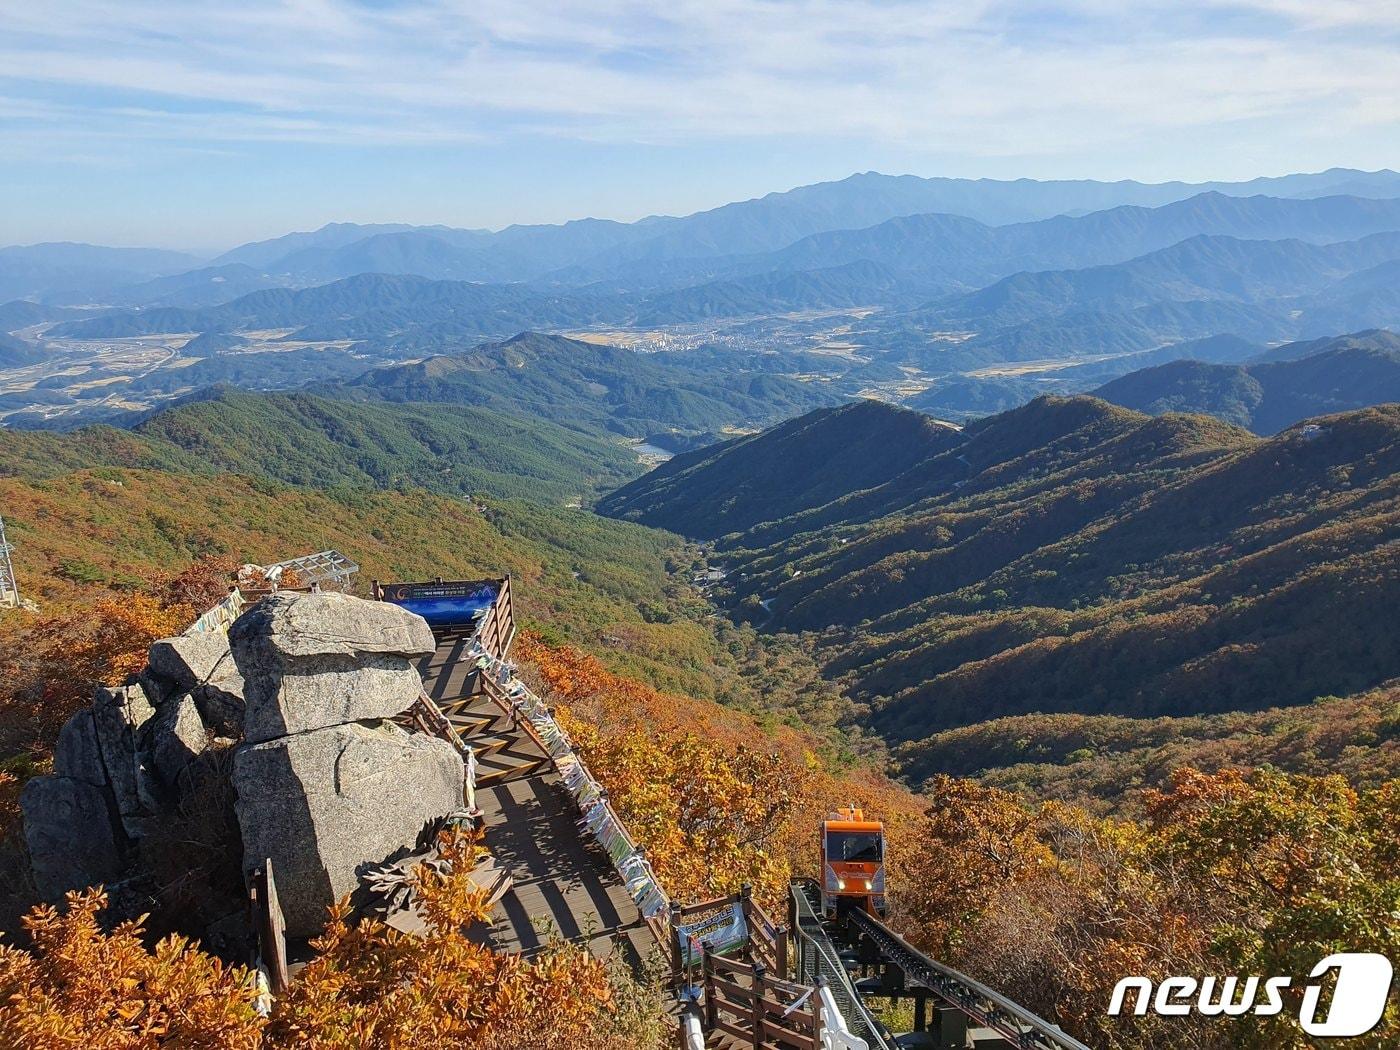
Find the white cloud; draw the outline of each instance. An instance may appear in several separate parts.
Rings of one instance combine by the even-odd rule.
[[[169,143],[225,141],[351,142],[364,145],[472,141],[535,133],[617,142],[673,142],[740,137],[844,137],[899,144],[936,143],[940,150],[976,155],[1059,154],[1180,129],[1265,120],[1318,136],[1363,126],[1393,135],[1400,122],[1400,82],[1394,60],[1400,13],[1397,0],[1239,0],[1235,3],[1081,0],[1050,10],[1037,3],[847,0],[676,0],[663,6],[631,0],[441,0],[383,5],[334,0],[249,0],[239,3],[66,0],[0,0],[0,113],[11,152],[27,140],[99,135]]]

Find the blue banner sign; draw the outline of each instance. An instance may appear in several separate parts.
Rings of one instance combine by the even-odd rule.
[[[493,605],[499,589],[495,583],[479,581],[448,581],[440,583],[400,583],[381,585],[380,599],[396,604],[422,617],[432,626],[465,626],[479,619]]]

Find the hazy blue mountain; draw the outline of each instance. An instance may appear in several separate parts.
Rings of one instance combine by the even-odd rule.
[[[1318,292],[1351,273],[1400,257],[1400,233],[1380,233],[1358,240],[1320,246],[1297,240],[1250,241],[1226,236],[1196,236],[1124,263],[1067,270],[1019,273],[972,293],[952,298],[926,312],[931,319],[951,323],[974,323],[981,327],[1014,324],[1050,314],[1087,309],[1119,310],[1156,303],[1209,299],[1257,302]]]
[[[1400,351],[1400,336],[1389,330],[1373,329],[1358,332],[1291,342],[1262,351],[1249,359],[1251,363],[1268,363],[1297,360],[1344,347],[1372,348],[1388,351]]]
[[[438,278],[495,281],[544,279],[574,285],[613,280],[650,287],[681,260],[688,279],[724,278],[759,271],[726,266],[707,270],[706,260],[778,251],[809,235],[869,227],[898,217],[938,213],[997,225],[1133,205],[1151,208],[1204,193],[1234,196],[1316,197],[1345,192],[1361,197],[1400,197],[1400,176],[1393,172],[1366,173],[1342,170],[1241,183],[1149,184],[1130,182],[929,179],[870,172],[729,204],[683,217],[655,216],[632,224],[589,218],[559,225],[521,225],[494,232],[433,226],[331,224],[323,229],[245,245],[221,256],[216,263],[242,263],[272,273],[325,281],[365,272],[409,273]],[[798,268],[825,268],[860,257],[824,257]],[[1148,251],[1152,244],[1138,244],[1121,257]],[[1215,231],[1254,236],[1254,230],[1226,228]],[[778,261],[768,269],[793,268]],[[1336,236],[1359,236],[1359,229]],[[1306,237],[1297,231],[1279,235]],[[1068,264],[1062,259],[1041,265]]]
[[[240,264],[259,269],[274,269],[278,261],[296,252],[306,249],[322,248],[331,249],[345,246],[379,234],[432,229],[432,227],[417,227],[407,224],[374,224],[330,223],[314,231],[296,232],[239,246],[212,260],[213,265]]]
[[[246,265],[234,263],[202,268],[158,278],[116,290],[111,297],[113,302],[143,307],[183,307],[196,308],[219,305],[254,291],[284,286],[284,282]]]
[[[896,236],[892,262],[856,259],[814,271],[790,267],[671,290],[627,295],[526,285],[433,281],[414,277],[365,274],[311,288],[258,291],[210,309],[159,308],[112,313],[60,326],[54,335],[93,339],[171,332],[293,327],[304,340],[392,340],[399,351],[433,351],[458,341],[534,328],[568,327],[592,323],[663,325],[716,317],[874,305],[896,306],[1002,264],[984,256],[1002,232],[964,220],[925,216],[881,227]],[[1386,233],[1326,246],[1297,240],[1247,241],[1225,236],[1197,236],[1125,262],[1070,270],[1026,271],[906,313],[881,318],[882,329],[916,332],[942,327],[971,328],[985,338],[974,359],[1046,357],[1078,344],[1100,353],[1122,352],[1222,331],[1268,340],[1294,334],[1272,317],[1216,320],[1203,302],[1257,303],[1314,293],[1317,297],[1301,304],[1315,328],[1333,303],[1363,296],[1377,323],[1389,323],[1384,267],[1366,285],[1341,284],[1341,279],[1400,257],[1400,234]],[[1255,228],[1288,216],[1291,229],[1319,235],[1329,222],[1334,233],[1400,222],[1400,203],[1341,198],[1306,201],[1233,200],[1216,194],[1171,206],[1176,216],[1160,221],[1151,210],[1117,209],[1139,233],[1145,216],[1173,236],[1197,222],[1226,215]],[[1053,219],[1045,244],[1091,243],[1105,227],[1101,215],[1077,219],[1073,238]],[[1105,334],[1092,340],[1072,331],[1041,331],[1049,319],[1082,314]],[[1161,325],[1122,314],[1161,303],[1178,303],[1175,322]],[[948,257],[932,264],[918,248],[929,235],[940,241]],[[408,234],[384,234],[370,239],[381,247]],[[1125,239],[1108,237],[1109,252],[1124,251]],[[191,276],[193,286],[207,288],[208,277]],[[1019,324],[1033,326],[1024,333],[1004,331]],[[1038,341],[1045,352],[1017,348]]]
[[[824,269],[789,272],[772,272],[646,296],[637,306],[634,323],[643,326],[680,323],[712,317],[725,317],[787,312],[796,310],[840,308],[876,305],[891,302],[909,293],[909,285],[880,264],[860,261]]]
[[[938,213],[967,218],[991,225],[1033,221],[1067,213],[1096,211],[1131,204],[1151,208],[1207,192],[1240,196],[1316,197],[1332,194],[1334,186],[1367,187],[1366,197],[1400,197],[1400,174],[1389,171],[1368,174],[1339,169],[1323,173],[1237,183],[1204,184],[1026,180],[1004,181],[889,176],[871,172],[732,204],[676,220],[656,220],[657,236],[625,250],[611,263],[664,257],[707,256],[778,249],[812,233],[868,227],[899,216]]]
[[[1262,344],[1231,335],[1215,335],[1074,365],[1025,375],[949,375],[936,379],[927,390],[908,399],[906,406],[940,418],[956,420],[976,418],[1008,410],[1046,394],[1070,394],[1090,391],[1119,376],[1158,365],[1184,360],[1224,363],[1237,363],[1255,357],[1263,351]]]
[[[1386,331],[1317,341],[1295,347],[1278,358],[1239,365],[1212,364],[1196,361],[1179,361],[1127,374],[1094,391],[1105,400],[1154,415],[1176,411],[1203,412],[1263,434],[1273,434],[1303,419],[1400,400],[1400,338]]]
[[[75,243],[60,242],[0,248],[0,300],[31,298],[57,302],[84,302],[118,287],[159,276],[186,271],[199,264],[197,257],[178,252],[141,248],[115,248]]]
[[[47,355],[43,349],[8,334],[0,333],[0,369],[18,368],[43,360]]]
[[[0,332],[12,333],[21,329],[46,322],[81,316],[83,312],[71,308],[59,307],[37,303],[27,300],[16,300],[0,305]]]
[[[885,347],[896,358],[939,372],[961,371],[1003,361],[1025,361],[1133,353],[1180,341],[1225,334],[1264,344],[1318,331],[1329,320],[1349,329],[1400,323],[1400,305],[1384,287],[1364,292],[1364,311],[1350,297],[1333,298],[1348,275],[1369,270],[1400,256],[1400,233],[1382,233],[1352,241],[1321,245],[1295,241],[1247,241],[1221,236],[1199,236],[1124,263],[1080,269],[1019,273],[970,293],[949,296],[923,307],[892,311],[871,319],[871,329],[857,334],[862,342]],[[936,333],[971,333],[953,344]]]
[[[993,227],[954,215],[932,214],[897,218],[869,228],[822,233],[807,237],[777,252],[735,260],[727,264],[740,272],[828,267],[864,260],[937,284],[985,283],[1020,270],[1075,268],[1129,260],[1204,233],[1260,240],[1295,239],[1320,243],[1356,239],[1373,233],[1400,230],[1400,200],[1373,200],[1347,196],[1304,200],[1230,196],[1212,191],[1159,207],[1123,206],[1076,217],[1060,216],[1040,221]]]
[[[292,253],[271,264],[275,270],[306,282],[327,282],[365,273],[408,274],[440,280],[507,282],[518,279],[533,268],[528,261],[491,245],[482,235],[471,231],[434,229],[381,233],[338,247],[308,247]]]
[[[590,304],[541,293],[521,285],[488,285],[430,280],[406,275],[365,274],[316,287],[300,289],[270,289],[252,293],[220,306],[199,310],[166,308],[137,311],[117,311],[59,326],[53,334],[76,338],[105,338],[157,333],[223,330],[318,327],[318,331],[302,334],[301,338],[360,339],[438,322],[457,322],[474,333],[501,334],[532,325],[571,323],[589,316]]]

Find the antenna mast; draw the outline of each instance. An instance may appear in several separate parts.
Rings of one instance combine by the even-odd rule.
[[[6,541],[4,527],[3,516],[0,516],[0,607],[19,607],[20,597],[11,558],[12,545]]]

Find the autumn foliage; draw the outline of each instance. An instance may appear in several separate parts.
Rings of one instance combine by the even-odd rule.
[[[1062,1021],[1093,1045],[1178,1047],[1249,1046],[1280,1048],[1310,1046],[1296,1023],[1302,980],[1320,959],[1339,951],[1373,951],[1400,957],[1400,825],[1396,819],[1400,781],[1358,794],[1339,777],[1291,776],[1269,769],[1208,774],[1181,768],[1166,791],[1150,793],[1145,822],[1110,821],[1055,802],[1029,807],[1013,794],[947,777],[934,780],[923,828],[925,847],[909,858],[898,898],[901,919],[914,940],[938,956],[983,977],[1008,995]],[[1168,975],[1295,975],[1285,1009],[1276,1017],[1246,1016],[1225,1024],[1213,1019],[1105,1016],[1113,986],[1134,973],[1159,980]],[[1393,1011],[1374,1033],[1347,1045],[1379,1048],[1395,1045],[1397,1016]]]
[[[198,559],[179,574],[151,583],[149,590],[118,597],[109,594],[33,621],[22,621],[4,636],[0,654],[0,749],[9,752],[25,748],[42,753],[52,744],[59,728],[76,709],[88,703],[95,685],[117,685],[145,666],[148,647],[154,640],[176,634],[228,593],[232,562],[219,557]]]
[[[198,1049],[259,1047],[262,1023],[252,1004],[255,990],[249,970],[225,966],[181,937],[168,937],[149,950],[136,924],[122,924],[109,934],[102,931],[97,917],[107,901],[100,889],[69,894],[65,911],[41,904],[24,922],[34,945],[32,953],[0,946],[0,1048],[47,1050],[89,1047],[122,1050],[170,1045]]]
[[[324,933],[314,944],[318,952],[264,1019],[255,1008],[258,990],[252,970],[222,964],[182,937],[168,937],[148,949],[136,924],[125,924],[106,934],[98,924],[105,897],[99,890],[70,894],[65,910],[38,906],[25,922],[34,942],[33,952],[0,947],[0,1048],[135,1050],[165,1046],[188,1048],[373,1048],[413,1050],[465,1045],[490,1050],[523,1047],[615,1050],[646,1045],[641,1035],[618,1020],[608,968],[584,949],[561,945],[530,962],[474,944],[464,931],[485,918],[484,896],[466,877],[478,857],[475,839],[445,838],[441,849],[452,865],[445,876],[420,868],[415,880],[428,930],[423,937],[408,936],[372,919],[350,922],[345,904],[334,909]]]
[[[667,695],[644,684],[608,671],[597,659],[570,647],[553,647],[524,632],[514,650],[556,706],[556,714],[634,836],[643,846],[665,888],[678,901],[696,901],[731,892],[748,882],[763,902],[775,906],[785,899],[790,878],[816,871],[819,825],[826,813],[853,798],[891,821],[896,832],[911,822],[918,809],[916,798],[865,768],[841,769],[821,754],[818,739],[785,727],[761,728],[752,717],[711,703]]]

